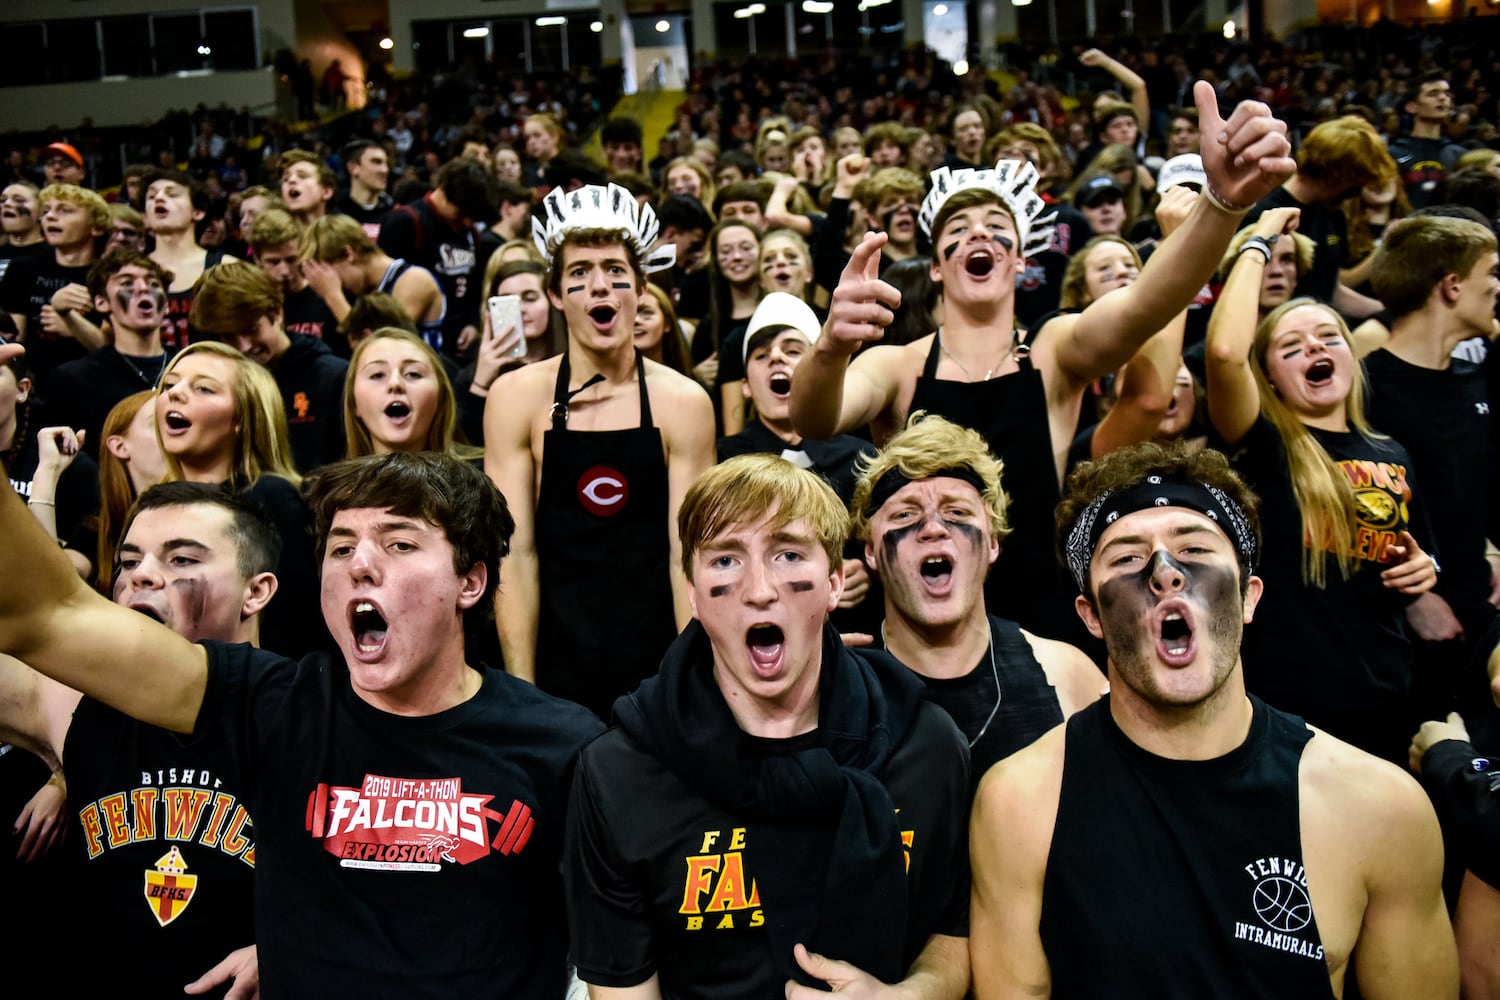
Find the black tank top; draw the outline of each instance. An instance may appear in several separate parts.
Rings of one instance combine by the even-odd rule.
[[[1253,719],[1247,740],[1224,757],[1206,761],[1169,760],[1150,753],[1131,742],[1114,724],[1107,698],[1077,713],[1068,721],[1060,801],[1045,877],[1040,932],[1053,977],[1052,998],[1150,997],[1154,1000],[1247,998],[1328,1000],[1334,996],[1302,865],[1298,786],[1299,756],[1312,735],[1300,718],[1277,711],[1252,697]]]
[[[1034,330],[1018,355],[1019,371],[993,379],[969,383],[936,379],[941,347],[936,335],[910,403],[910,412],[925,410],[982,433],[994,455],[1004,462],[1003,484],[1011,499],[1006,513],[1011,528],[985,584],[986,608],[1048,638],[1068,638],[1069,619],[1064,615],[1074,593],[1065,587],[1061,567],[1053,548],[1054,527],[1053,511],[1060,498],[1056,465],[1052,450],[1049,413],[1042,375],[1031,363],[1030,350],[1041,330]]]
[[[192,287],[167,294],[166,310],[161,335],[163,346],[168,352],[175,352],[202,340],[216,339],[190,327],[189,318],[196,296],[197,286],[196,282]],[[206,248],[203,269],[205,271],[223,262],[226,255],[221,247]]]
[[[970,745],[971,771],[971,792],[989,766],[1026,746],[1064,720],[1057,694],[1016,623],[990,615],[989,620],[994,653],[993,671],[988,649],[972,671],[955,678],[935,678],[923,676],[927,700],[939,706],[954,720]]]

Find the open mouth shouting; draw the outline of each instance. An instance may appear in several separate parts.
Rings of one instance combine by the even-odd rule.
[[[790,268],[775,268],[767,270],[765,277],[777,290],[786,291],[792,288],[796,276]]]
[[[919,568],[920,575],[924,585],[929,592],[935,595],[946,594],[952,587],[954,564],[950,557],[943,555],[932,555],[923,559]]]
[[[1191,609],[1183,602],[1169,602],[1159,607],[1155,615],[1154,628],[1157,652],[1163,661],[1171,666],[1184,666],[1192,662],[1196,653],[1196,643]]]
[[[411,408],[406,402],[399,400],[394,400],[385,407],[383,412],[386,417],[393,422],[399,423],[403,421],[411,415]]]
[[[769,375],[768,386],[771,393],[779,398],[787,398],[791,390],[791,374],[784,372],[776,372]]]
[[[1326,385],[1333,379],[1335,372],[1335,366],[1333,360],[1326,358],[1322,358],[1312,363],[1307,370],[1305,377],[1307,382],[1312,386],[1319,387]]]
[[[388,635],[386,619],[371,601],[359,601],[353,605],[350,615],[351,630],[357,651],[364,656],[376,656],[383,650]]]
[[[771,678],[780,673],[785,657],[785,634],[781,628],[773,624],[759,624],[747,629],[746,641],[750,656],[751,665],[757,675],[763,678]]]
[[[185,434],[192,426],[192,421],[179,410],[168,410],[162,418],[164,432],[170,436]]]
[[[588,309],[588,315],[596,328],[601,331],[610,331],[619,312],[615,307],[607,305],[598,305]]]
[[[963,264],[965,272],[971,276],[981,279],[986,278],[994,271],[997,262],[993,250],[988,247],[976,247],[967,254]]]

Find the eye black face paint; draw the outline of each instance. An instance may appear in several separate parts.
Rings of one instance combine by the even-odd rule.
[[[960,241],[955,240],[947,245],[943,250],[943,256],[945,261],[950,259],[956,252],[960,245]]]
[[[1007,250],[1012,250],[1015,246],[1015,242],[1013,238],[1006,234],[997,234],[993,236],[993,240]]]
[[[712,598],[721,598],[729,594],[731,589],[730,585],[724,584],[711,586],[709,589],[709,596]]]
[[[612,283],[611,287],[614,289],[618,289],[622,290],[634,287],[631,283],[625,282],[618,282],[616,283]]]
[[[185,579],[183,580],[173,580],[170,585],[178,593],[182,595],[186,613],[185,620],[179,625],[183,634],[196,636],[205,616],[207,601],[207,591],[201,579]]]
[[[794,593],[802,593],[811,592],[814,588],[814,583],[810,581],[797,580],[790,581],[788,585],[790,590]]]
[[[569,295],[581,292],[585,290],[585,285],[579,285],[577,286],[569,286],[566,291]]]

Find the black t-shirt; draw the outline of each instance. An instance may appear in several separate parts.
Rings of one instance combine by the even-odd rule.
[[[395,204],[391,196],[385,192],[378,192],[375,203],[368,207],[363,206],[353,200],[349,189],[341,189],[329,203],[329,212],[345,215],[360,223],[365,233],[373,243],[378,240],[383,222]]]
[[[51,246],[43,240],[36,243],[20,246],[16,246],[7,242],[0,242],[0,282],[3,282],[5,274],[14,260],[21,259],[39,260],[53,258],[54,252]]]
[[[1371,388],[1370,420],[1406,445],[1419,468],[1442,569],[1435,589],[1455,610],[1471,634],[1479,635],[1494,612],[1488,602],[1490,570],[1484,555],[1489,505],[1487,470],[1491,469],[1490,437],[1493,423],[1487,384],[1481,367],[1453,358],[1447,370],[1433,370],[1410,364],[1388,350],[1377,350],[1364,360]]]
[[[111,409],[123,399],[137,392],[153,389],[175,350],[149,357],[136,357],[122,354],[112,345],[106,345],[86,356],[64,364],[55,370],[47,403],[48,423],[86,431],[84,446],[86,452],[97,459],[104,423]]]
[[[86,696],[79,704],[68,730],[64,754],[70,811],[78,823],[64,846],[75,899],[89,898],[90,917],[101,926],[59,970],[64,988],[82,996],[96,988],[101,968],[110,970],[111,988],[131,997],[174,997],[233,950],[253,944],[253,885],[256,849],[251,813],[237,789],[206,763],[204,753],[184,747],[179,735],[141,723]]]
[[[343,458],[346,450],[343,423],[342,397],[348,363],[334,354],[328,345],[311,337],[292,333],[290,346],[277,360],[271,370],[282,393],[294,462],[301,473],[309,473],[321,466]]]
[[[1339,270],[1347,265],[1348,257],[1347,223],[1341,211],[1321,204],[1308,204],[1300,202],[1283,187],[1278,187],[1255,205],[1241,222],[1241,227],[1251,225],[1267,210],[1279,207],[1295,207],[1301,211],[1297,232],[1311,239],[1315,246],[1313,266],[1301,276],[1296,291],[1297,296],[1311,296],[1323,302],[1331,302],[1337,287]]]
[[[336,355],[347,360],[352,352],[345,338],[338,333],[338,322],[325,302],[310,285],[300,290],[286,295],[283,300],[284,326],[287,334],[308,336],[326,343]]]
[[[1405,191],[1413,209],[1418,209],[1441,202],[1443,185],[1448,171],[1466,149],[1443,138],[1425,138],[1407,134],[1400,136],[1389,143],[1389,152],[1395,160]]]
[[[762,899],[755,872],[765,859],[757,855],[758,827],[706,800],[618,728],[590,744],[580,759],[569,818],[568,879],[573,959],[584,982],[617,987],[634,986],[657,974],[664,999],[699,997],[729,1000],[781,996],[785,981],[772,957],[766,923],[778,919],[774,900]],[[941,709],[927,704],[879,777],[895,805],[907,853],[908,931],[904,969],[934,933],[967,937],[968,913],[967,823],[969,807],[967,770],[959,735]],[[792,753],[817,743],[815,733],[780,741],[756,741],[767,755]],[[808,828],[809,852],[833,831]]]
[[[1434,549],[1410,456],[1394,439],[1311,429],[1313,436],[1352,483],[1356,502],[1356,569],[1344,580],[1330,555],[1322,588],[1302,581],[1304,528],[1293,490],[1285,447],[1273,426],[1261,417],[1244,439],[1225,451],[1261,500],[1263,546],[1257,573],[1266,585],[1252,623],[1245,628],[1242,653],[1247,688],[1272,704],[1370,748],[1367,737],[1346,727],[1349,718],[1404,703],[1412,687],[1414,656],[1403,613],[1410,599],[1384,586],[1379,574],[1394,562],[1387,550],[1408,529],[1428,553]],[[1382,734],[1404,748],[1412,730]],[[1393,743],[1371,751],[1387,757],[1394,749]]]
[[[83,345],[71,337],[50,333],[42,329],[41,308],[50,304],[55,293],[69,284],[85,284],[92,265],[66,266],[57,263],[55,253],[42,257],[21,257],[12,260],[0,285],[0,305],[6,312],[24,316],[26,325],[24,339],[28,367],[37,390],[45,396],[52,372],[61,364],[84,356],[87,352]],[[97,325],[102,318],[98,313],[90,312],[85,316]]]
[[[570,774],[579,749],[603,728],[589,713],[500,672],[482,669],[482,687],[472,699],[434,716],[406,717],[383,713],[357,697],[341,659],[317,654],[297,663],[248,647],[208,643],[209,683],[193,738],[248,801],[255,820],[257,880],[255,923],[262,988],[268,996],[561,997],[565,982],[565,931],[559,865]]]

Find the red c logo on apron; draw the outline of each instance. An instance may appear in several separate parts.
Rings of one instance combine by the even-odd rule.
[[[604,466],[594,466],[585,471],[578,481],[577,488],[579,502],[587,510],[597,516],[604,517],[612,516],[623,509],[628,499],[629,491],[628,481],[618,470]]]

